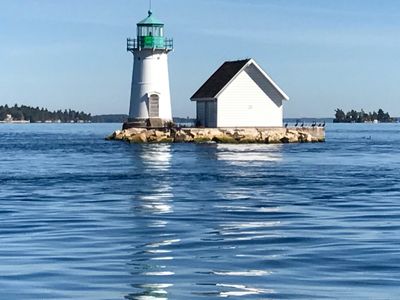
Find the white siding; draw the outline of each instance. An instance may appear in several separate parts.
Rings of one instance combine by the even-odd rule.
[[[252,63],[234,79],[218,98],[218,127],[281,127],[283,122],[282,96]]]
[[[154,93],[159,95],[159,110],[158,117],[168,121],[172,120],[171,105],[169,81],[168,64],[168,53],[163,50],[142,49],[134,52],[134,64],[131,91],[131,100],[129,117],[133,119],[137,118],[142,119],[149,118],[149,96]]]

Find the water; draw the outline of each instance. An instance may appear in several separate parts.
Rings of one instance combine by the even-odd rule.
[[[132,145],[102,140],[119,125],[83,124],[0,125],[0,299],[215,299],[220,298],[243,299],[400,299],[400,125],[329,125],[326,144],[256,145]]]

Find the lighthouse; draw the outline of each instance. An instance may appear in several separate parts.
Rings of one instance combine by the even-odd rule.
[[[139,127],[165,127],[168,122],[172,122],[171,104],[168,69],[168,55],[173,49],[173,40],[164,37],[164,24],[157,19],[150,9],[146,18],[137,24],[137,38],[127,40],[127,50],[133,54],[134,59],[131,92],[129,117],[128,121],[124,124],[124,128]]]

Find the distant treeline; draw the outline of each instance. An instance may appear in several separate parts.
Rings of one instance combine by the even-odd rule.
[[[105,115],[96,115],[92,117],[91,121],[94,123],[122,123],[128,120],[128,115],[122,114],[107,114]],[[173,118],[174,122],[178,124],[194,124],[196,120],[188,117],[186,118],[174,117],[176,118]]]
[[[66,110],[50,111],[48,109],[36,107],[36,108],[28,106],[23,105],[19,106],[16,104],[10,108],[8,105],[0,106],[0,121],[7,119],[7,115],[11,115],[14,120],[24,120],[32,122],[44,122],[48,121],[57,122],[90,122],[92,118],[90,114],[69,109],[70,110]]]
[[[14,106],[10,106],[6,105],[0,105],[0,121],[7,120],[7,115],[11,115],[12,119],[16,121],[21,121],[25,120],[33,123],[38,122],[60,122],[64,123],[77,122],[109,123],[123,123],[128,119],[128,115],[124,114],[113,114],[97,115],[93,116],[89,113],[81,112],[69,109],[65,110],[50,111],[45,108],[33,107],[15,104]],[[174,122],[179,124],[195,123],[195,119],[189,118],[174,118]]]
[[[92,117],[91,121],[94,123],[122,123],[126,121],[128,119],[128,115],[122,114],[108,114],[104,115],[97,115]]]
[[[191,118],[187,117],[187,118],[178,117],[174,117],[173,119],[174,123],[179,124],[193,124],[193,126],[196,122],[196,119],[195,118]]]
[[[346,113],[340,109],[336,109],[334,123],[358,123],[375,122],[377,121],[381,123],[389,123],[397,121],[388,114],[390,113],[384,112],[381,108],[376,112],[371,112],[367,113],[363,110],[359,111],[352,110]]]

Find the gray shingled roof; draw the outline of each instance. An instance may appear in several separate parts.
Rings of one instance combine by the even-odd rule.
[[[251,59],[244,59],[246,60],[229,61],[225,62],[198,90],[190,99],[215,98],[217,95],[233,78]]]

